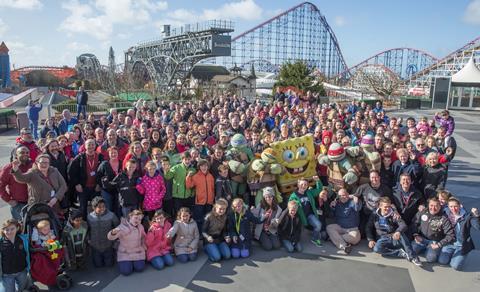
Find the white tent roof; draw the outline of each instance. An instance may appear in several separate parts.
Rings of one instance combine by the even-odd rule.
[[[459,71],[453,75],[452,74],[451,81],[453,83],[463,83],[476,84],[480,84],[480,69],[476,66],[474,61],[473,56],[472,56],[465,66]]]

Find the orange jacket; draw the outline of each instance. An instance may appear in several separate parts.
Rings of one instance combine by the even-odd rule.
[[[215,183],[213,175],[208,172],[207,174],[204,174],[200,171],[199,171],[192,176],[186,176],[186,188],[195,188],[195,204],[198,205],[207,205],[205,204],[213,205],[214,201],[215,193],[214,191],[215,187]]]

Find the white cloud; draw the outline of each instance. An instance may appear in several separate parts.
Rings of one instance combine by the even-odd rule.
[[[35,9],[39,9],[44,5],[38,0],[0,0],[0,7],[4,7],[20,9],[32,10]]]
[[[472,0],[467,7],[463,18],[465,22],[473,24],[480,24],[480,0]]]
[[[0,37],[4,35],[7,31],[9,27],[7,25],[0,17]]]
[[[346,25],[346,19],[342,16],[337,16],[334,18],[334,22],[337,27],[342,27]]]
[[[17,68],[29,65],[46,65],[52,63],[46,63],[45,60],[44,51],[45,51],[43,47],[36,45],[32,45],[25,43],[21,41],[10,41],[6,40],[5,42],[9,49],[10,61],[13,65],[14,63]]]
[[[227,3],[223,5],[217,9],[205,9],[203,12],[203,18],[208,19],[233,19],[252,20],[256,20],[261,18],[263,9],[252,0],[241,0],[243,1]]]
[[[139,0],[97,0],[87,3],[82,3],[77,0],[71,0],[62,4],[62,8],[70,12],[70,13],[60,26],[60,30],[65,31],[73,35],[77,33],[86,34],[92,36],[101,41],[105,41],[110,38],[114,30],[115,24],[126,25],[124,24],[137,25],[151,21],[151,12],[168,9],[168,3],[163,1]]]
[[[198,22],[215,19],[230,20],[240,19],[241,20],[256,20],[260,19],[264,16],[263,9],[252,0],[242,0],[240,1],[227,3],[216,9],[205,9],[201,12],[184,9],[178,9],[168,12],[163,19],[154,23],[156,27],[161,30],[164,24],[169,24],[173,27],[177,27],[186,24],[192,24]]]
[[[85,53],[88,51],[89,51],[93,48],[91,46],[87,44],[81,43],[75,41],[68,44],[67,44],[66,48],[71,51]]]

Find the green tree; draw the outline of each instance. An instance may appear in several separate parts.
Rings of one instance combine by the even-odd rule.
[[[275,87],[280,86],[294,86],[299,89],[305,92],[308,91],[314,92],[318,92],[321,96],[325,96],[325,91],[321,82],[316,81],[314,74],[313,75],[314,70],[309,68],[305,62],[298,60],[293,63],[289,62],[284,63],[281,67],[279,74],[279,80],[275,83]]]

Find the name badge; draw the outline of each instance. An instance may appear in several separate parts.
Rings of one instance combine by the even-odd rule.
[[[244,242],[245,238],[241,233],[239,237],[242,242],[243,240]]]
[[[51,195],[49,196],[54,197],[55,196],[55,192],[53,189],[51,192]]]
[[[91,177],[95,176],[96,172],[95,171],[91,171],[90,174],[90,176],[93,176]]]

